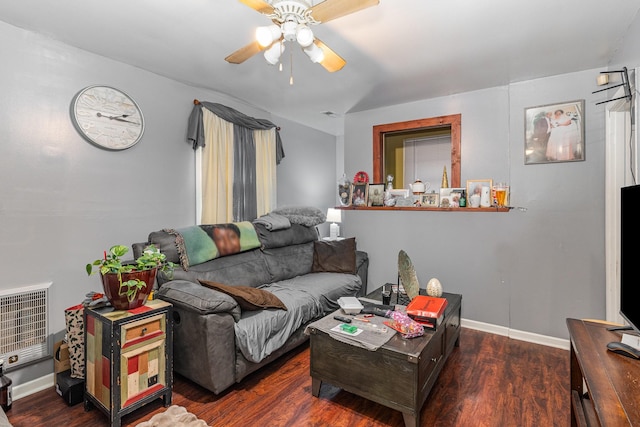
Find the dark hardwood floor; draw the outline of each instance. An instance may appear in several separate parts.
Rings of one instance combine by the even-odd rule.
[[[422,410],[421,426],[489,426],[570,426],[569,373],[569,351],[519,341],[496,335],[463,328],[459,347],[454,350]],[[311,396],[311,379],[309,375],[309,347],[305,344],[217,396],[176,374],[172,403],[184,407],[212,426],[318,426],[347,427],[404,426],[401,413],[323,383],[319,399]],[[108,426],[107,417],[96,409],[85,413],[82,403],[69,408],[52,388],[15,401],[7,416],[14,427],[60,426],[69,427]],[[162,402],[158,400],[123,418],[123,427],[133,426],[164,410]],[[391,371],[372,375],[394,375]]]

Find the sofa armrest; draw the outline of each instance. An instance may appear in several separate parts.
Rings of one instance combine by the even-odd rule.
[[[162,285],[158,292],[159,298],[185,309],[203,315],[219,313],[227,313],[231,315],[236,322],[240,320],[241,310],[237,302],[231,296],[215,290],[187,280],[173,280]]]
[[[356,274],[361,278],[362,285],[356,296],[359,297],[367,295],[368,272],[369,261],[367,252],[361,251],[356,251]]]

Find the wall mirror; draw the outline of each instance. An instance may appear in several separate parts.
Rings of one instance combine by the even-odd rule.
[[[461,173],[461,114],[407,121],[373,126],[373,183],[386,183],[387,175],[393,175],[394,179],[393,184],[394,188],[406,188],[417,179],[432,184],[428,191],[440,189],[444,167],[446,167],[450,187],[460,187]]]

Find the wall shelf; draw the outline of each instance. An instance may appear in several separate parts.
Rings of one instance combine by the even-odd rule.
[[[480,208],[449,208],[425,207],[391,206],[393,207],[381,206],[364,207],[344,206],[336,206],[335,209],[354,211],[427,211],[450,212],[509,212],[511,208],[507,207],[501,208],[496,207]]]

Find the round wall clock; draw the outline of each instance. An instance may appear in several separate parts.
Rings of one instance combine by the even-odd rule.
[[[141,110],[135,101],[125,93],[112,87],[95,85],[85,88],[74,97],[71,107],[71,120],[78,131],[83,137],[96,146],[110,150],[121,150],[129,148],[136,144],[142,137],[144,130],[144,120]]]

